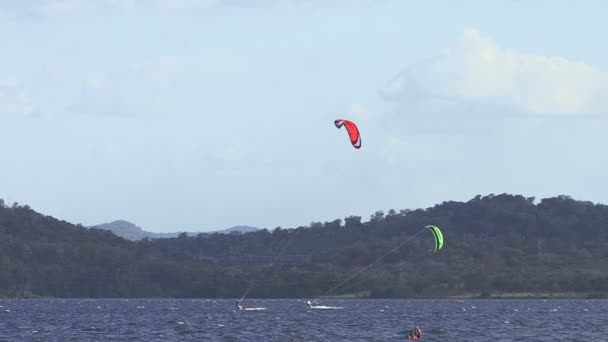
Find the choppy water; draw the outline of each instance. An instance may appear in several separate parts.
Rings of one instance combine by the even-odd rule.
[[[337,310],[311,310],[300,300],[247,300],[242,303],[248,306],[267,307],[266,311],[234,311],[235,300],[193,299],[53,299],[49,300],[0,300],[0,341],[264,341],[405,341],[408,331],[418,324],[422,328],[423,336],[422,341],[465,341],[470,342],[533,341],[586,341],[601,342],[608,341],[608,300],[324,300],[321,305],[345,307]]]

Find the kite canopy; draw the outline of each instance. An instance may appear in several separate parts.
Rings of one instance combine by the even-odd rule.
[[[359,149],[361,146],[361,139],[358,128],[357,127],[353,122],[346,120],[340,119],[338,119],[334,121],[335,126],[339,129],[343,126],[344,126],[348,134],[351,143],[354,148]]]
[[[443,237],[442,233],[438,227],[433,225],[427,225],[425,228],[429,229],[432,232],[435,239],[435,245],[434,252],[436,252],[442,248],[443,244]]]

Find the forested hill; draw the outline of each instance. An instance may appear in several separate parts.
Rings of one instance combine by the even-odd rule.
[[[108,297],[240,297],[255,278],[263,274],[248,293],[248,297],[313,297],[325,295],[354,294],[375,297],[415,297],[527,293],[544,294],[574,292],[584,296],[598,296],[608,293],[608,206],[575,200],[565,196],[536,200],[522,196],[503,194],[476,197],[466,202],[446,202],[427,209],[375,212],[367,221],[356,215],[329,222],[314,222],[307,226],[290,229],[277,228],[236,235],[214,234],[189,237],[185,234],[169,239],[129,241],[102,230],[90,229],[42,215],[25,206],[0,204],[0,295],[11,296]],[[433,239],[431,233],[422,227],[429,224],[440,226],[446,243],[441,251],[432,254]],[[400,244],[404,246],[350,280],[350,276]],[[270,269],[266,268],[276,257],[276,261]],[[328,290],[343,282],[334,292]]]
[[[163,297],[184,296],[195,297],[202,293],[212,294],[217,282],[230,282],[230,279],[223,279],[222,272],[215,266],[208,263],[194,261],[189,258],[166,257],[146,244],[139,244],[120,238],[108,231],[99,229],[89,229],[37,213],[27,206],[18,205],[6,206],[4,201],[0,200],[0,297],[20,297],[41,296],[64,297]]]
[[[476,197],[466,202],[449,201],[426,209],[376,212],[366,221],[356,215],[329,222],[314,222],[307,226],[294,229],[275,228],[272,232],[265,230],[238,236],[217,235],[158,240],[149,242],[169,254],[210,261],[234,271],[247,267],[251,270],[269,263],[278,255],[277,262],[252,293],[258,296],[307,296],[311,295],[360,293],[383,297],[398,297],[520,293],[542,293],[575,292],[599,295],[608,290],[608,206],[574,199],[564,196],[537,200],[517,195],[502,194]],[[328,293],[329,289],[411,237],[400,249],[335,291]],[[421,228],[431,223],[442,228],[445,241],[444,249],[435,254],[427,252],[433,247],[432,233]]]

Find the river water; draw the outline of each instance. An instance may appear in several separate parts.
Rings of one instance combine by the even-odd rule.
[[[279,299],[265,300],[247,299],[242,303],[247,307],[262,307],[267,310],[249,311],[235,311],[235,300],[217,299],[38,299],[34,300],[0,300],[0,341],[230,341],[405,341],[410,330],[419,324],[423,334],[421,341],[465,341],[469,342],[534,341],[579,341],[608,342],[608,300],[494,300],[490,299],[470,300],[322,300],[317,304],[327,309],[309,309],[304,300],[292,299]]]

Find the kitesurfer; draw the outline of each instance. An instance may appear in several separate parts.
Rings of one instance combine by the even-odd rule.
[[[237,309],[239,310],[243,310],[243,306],[240,304],[240,301],[237,301],[236,304]]]
[[[416,340],[420,339],[422,337],[421,332],[421,328],[420,330],[419,326],[415,326],[417,327],[412,331],[410,333],[408,337],[411,339]]]
[[[312,304],[311,301],[307,301],[306,304],[310,307],[308,308],[312,308]]]

